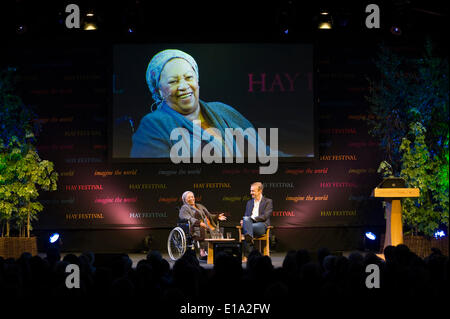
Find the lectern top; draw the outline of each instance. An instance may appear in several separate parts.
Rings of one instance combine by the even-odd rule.
[[[380,197],[395,198],[414,197],[418,197],[420,196],[420,192],[419,188],[375,188],[371,195],[374,197]]]

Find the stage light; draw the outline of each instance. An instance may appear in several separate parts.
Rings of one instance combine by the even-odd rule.
[[[368,239],[373,240],[375,240],[376,239],[376,235],[374,233],[370,232],[366,232],[365,235]]]
[[[393,25],[390,30],[390,31],[393,35],[397,35],[398,36],[402,34],[402,32],[400,27],[396,25]]]
[[[442,238],[446,236],[445,232],[443,230],[439,230],[435,232],[434,236],[437,240],[437,238]]]
[[[327,22],[322,22],[320,23],[318,28],[321,29],[332,29],[332,27],[331,23]]]
[[[59,233],[55,232],[48,234],[48,240],[45,246],[46,246],[47,251],[49,249],[57,250],[55,251],[60,251],[62,246],[62,237]]]
[[[85,16],[83,30],[88,31],[98,30],[97,22],[98,20],[93,10],[91,9],[89,10],[88,10]]]
[[[84,30],[86,31],[97,30],[97,27],[95,23],[86,23],[84,26]]]
[[[55,243],[59,240],[60,236],[59,233],[54,233],[50,235],[49,240],[50,244],[54,244]]]
[[[380,249],[380,241],[379,234],[373,230],[367,230],[362,234],[364,234],[363,239],[363,250],[366,251],[378,252]]]
[[[319,15],[320,16],[316,17],[318,25],[318,29],[324,30],[333,28],[333,22],[332,17],[329,11],[325,9],[321,9],[319,12]]]
[[[24,34],[27,30],[27,26],[24,24],[18,24],[15,29],[16,33],[20,35],[20,34]]]

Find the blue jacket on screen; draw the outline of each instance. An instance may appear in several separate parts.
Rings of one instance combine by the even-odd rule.
[[[193,123],[163,102],[160,108],[155,111],[144,116],[141,121],[138,129],[132,137],[132,147],[130,157],[135,158],[169,158],[171,149],[173,145],[181,140],[171,140],[170,137],[172,130],[178,128],[185,128],[189,133],[190,141],[188,143],[192,155],[193,153],[193,140],[194,136],[193,127]],[[211,126],[217,128],[225,139],[225,128],[241,129],[254,128],[252,124],[242,115],[232,107],[220,102],[207,102],[200,101],[201,112],[208,121]],[[223,145],[215,140],[205,130],[201,129],[201,134],[211,138],[211,139],[196,141],[202,145],[212,142],[220,144],[221,149]],[[245,140],[254,148],[256,144],[256,139],[245,136]],[[236,145],[231,146],[236,153]]]

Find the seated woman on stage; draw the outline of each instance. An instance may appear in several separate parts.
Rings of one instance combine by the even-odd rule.
[[[217,220],[225,221],[227,217],[223,214],[211,214],[203,205],[196,203],[194,194],[190,191],[185,191],[182,196],[182,200],[184,204],[181,208],[179,214],[179,218],[182,219],[188,220],[190,224],[190,231],[193,239],[199,241],[200,245],[200,253],[201,259],[206,259],[206,244],[204,241],[205,238],[211,238],[211,233],[217,231]]]

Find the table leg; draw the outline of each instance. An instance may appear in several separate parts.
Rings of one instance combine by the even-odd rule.
[[[214,243],[212,242],[208,242],[208,249],[207,264],[213,264],[214,262]]]

